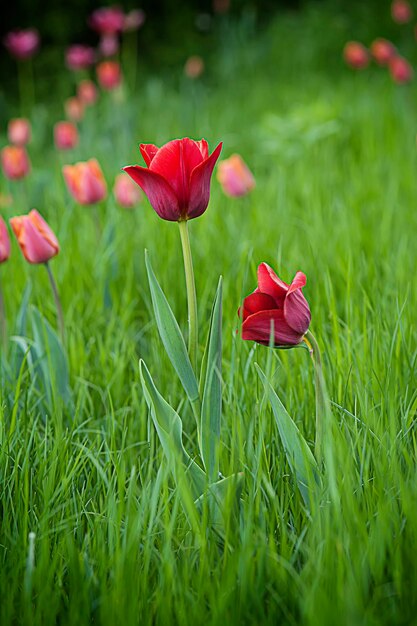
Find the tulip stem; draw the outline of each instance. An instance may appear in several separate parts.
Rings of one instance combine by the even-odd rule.
[[[4,302],[3,293],[2,287],[0,282],[0,329],[2,345],[2,350],[4,355],[6,354],[7,344],[7,326],[6,319]]]
[[[53,294],[57,312],[58,323],[61,340],[64,345],[65,342],[65,330],[63,313],[62,306],[58,291],[57,286],[48,261],[45,264],[47,271]]]
[[[197,371],[197,356],[198,334],[197,304],[195,284],[191,249],[188,228],[188,222],[184,220],[178,222],[179,226],[183,253],[188,305],[188,322],[189,326],[188,349],[191,362],[195,372]]]
[[[316,425],[315,448],[315,455],[317,462],[321,462],[323,454],[322,444],[323,436],[323,426],[324,422],[330,414],[330,404],[326,386],[323,374],[321,355],[319,346],[313,334],[308,330],[304,338],[304,341],[308,347],[314,365],[315,377],[316,409]]]

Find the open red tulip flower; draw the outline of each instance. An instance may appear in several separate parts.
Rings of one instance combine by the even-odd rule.
[[[95,204],[101,201],[106,197],[107,191],[107,185],[101,167],[96,159],[91,159],[86,162],[79,162],[73,165],[65,165],[62,171],[68,190],[76,201],[82,205],[90,205]]]
[[[306,276],[301,272],[297,272],[290,286],[281,280],[275,273],[271,267],[265,263],[261,263],[258,268],[258,286],[253,293],[245,298],[239,313],[243,320],[242,331],[242,339],[247,340],[252,340],[264,345],[270,345],[271,328],[273,328],[275,347],[288,347],[296,345],[302,342],[305,334],[309,328],[311,317],[309,306],[301,290],[306,285]]]
[[[0,264],[8,260],[10,256],[10,240],[8,230],[6,224],[0,216]]]
[[[188,138],[172,140],[160,148],[152,144],[140,144],[140,150],[147,167],[136,165],[127,166],[123,168],[129,175],[142,189],[147,196],[152,207],[161,218],[170,221],[182,221],[199,217],[207,209],[210,193],[210,183],[213,170],[222,148],[221,142],[210,155],[208,145],[206,140],[195,141]]]
[[[49,226],[35,208],[27,215],[10,218],[10,223],[22,252],[25,258],[29,263],[36,264],[45,263],[58,254],[60,249],[57,238]]]

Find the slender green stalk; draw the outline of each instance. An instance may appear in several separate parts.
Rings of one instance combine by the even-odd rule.
[[[45,264],[47,271],[53,294],[57,312],[58,323],[60,336],[63,344],[65,343],[65,331],[64,320],[61,301],[59,295],[56,283],[54,278],[48,261]]]
[[[316,424],[315,447],[315,455],[317,462],[321,462],[323,454],[323,427],[326,416],[329,414],[330,408],[328,395],[323,373],[321,355],[319,346],[313,334],[308,330],[304,339],[308,347],[314,365],[315,377],[316,409]]]
[[[189,326],[188,349],[191,362],[195,372],[197,369],[197,357],[198,335],[198,328],[197,305],[195,283],[192,258],[188,228],[188,222],[184,220],[178,222],[179,226],[183,253],[188,305],[188,320]]]
[[[3,354],[7,353],[6,352],[7,346],[7,324],[6,319],[4,302],[2,286],[0,281],[0,330]]]

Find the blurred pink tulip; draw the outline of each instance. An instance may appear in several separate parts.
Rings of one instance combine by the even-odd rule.
[[[91,15],[89,19],[89,23],[90,27],[101,35],[108,34],[116,34],[122,31],[124,26],[125,16],[121,8],[116,6],[110,7],[103,7],[95,10]]]
[[[77,126],[76,128],[75,124],[69,121],[60,121],[55,124],[54,129],[54,139],[55,145],[58,150],[68,150],[72,149],[78,145],[78,139],[79,141]]]
[[[84,106],[80,99],[74,96],[67,99],[64,104],[65,112],[68,119],[74,122],[78,122],[83,118],[84,114]]]
[[[30,161],[27,153],[25,147],[12,145],[10,146],[5,146],[1,151],[1,161],[4,174],[8,179],[20,179],[25,177],[30,171]]]
[[[0,263],[7,261],[10,256],[10,251],[11,247],[10,243],[10,239],[8,231],[6,224],[0,215]]]
[[[411,20],[413,15],[413,11],[410,3],[406,0],[394,0],[391,5],[391,12],[392,18],[396,23],[401,24],[407,23]]]
[[[410,82],[413,77],[414,72],[412,67],[408,61],[404,57],[397,56],[392,59],[389,64],[389,71],[392,78],[395,82],[400,84]]]
[[[134,9],[125,15],[123,27],[123,31],[127,32],[134,31],[140,28],[144,24],[146,17],[144,11],[139,9]]]
[[[27,29],[25,30],[15,30],[8,33],[3,40],[3,42],[6,48],[12,56],[19,60],[23,60],[31,58],[38,50],[40,43],[40,39],[38,31],[35,29]]]
[[[83,105],[88,106],[95,104],[98,98],[98,91],[96,86],[94,82],[88,79],[80,81],[77,88],[77,96]]]
[[[118,174],[115,179],[115,183],[113,189],[114,196],[118,204],[124,208],[132,208],[142,200],[143,195],[138,185],[134,183],[130,177],[124,174]]]
[[[361,43],[354,41],[350,41],[345,45],[343,53],[344,59],[347,64],[351,67],[355,69],[363,69],[367,67],[369,63],[369,54],[366,48]]]
[[[253,175],[243,160],[241,156],[237,154],[233,154],[227,159],[223,160],[218,163],[217,178],[221,185],[224,193],[232,197],[236,197],[243,196],[249,193],[256,185]]]
[[[119,50],[119,45],[118,36],[111,34],[106,34],[101,37],[99,44],[99,49],[101,54],[105,57],[109,57],[113,56],[117,54]]]
[[[30,263],[34,264],[45,263],[58,254],[60,249],[58,241],[54,233],[46,222],[41,216],[35,208],[27,215],[10,218],[10,223],[22,252],[26,260]]]
[[[79,162],[73,165],[65,165],[62,170],[68,190],[77,202],[82,205],[90,205],[99,202],[105,198],[107,193],[107,187],[103,173],[97,160],[91,159],[86,162]]]
[[[194,55],[189,57],[186,62],[184,68],[184,72],[186,76],[193,79],[197,78],[203,74],[204,70],[204,62],[202,58],[198,55]]]
[[[65,56],[66,64],[69,69],[74,71],[87,69],[94,64],[95,60],[95,52],[93,48],[89,46],[80,44],[75,44],[68,47],[66,51]]]
[[[30,141],[31,137],[31,126],[29,121],[25,118],[14,118],[9,121],[8,126],[8,139],[10,143],[15,145],[22,146],[26,145]]]
[[[115,61],[107,60],[109,61],[104,61],[98,64],[96,68],[97,78],[100,85],[104,90],[110,91],[114,89],[120,85],[122,78],[121,69],[119,63]]]
[[[396,55],[396,51],[395,47],[391,42],[383,38],[379,38],[374,40],[370,47],[371,55],[379,65],[383,66],[388,65],[391,59]]]

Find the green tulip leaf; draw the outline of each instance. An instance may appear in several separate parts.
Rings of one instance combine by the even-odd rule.
[[[306,506],[310,509],[310,497],[312,492],[320,482],[320,475],[317,463],[308,445],[297,426],[288,413],[278,396],[265,375],[258,365],[254,364],[257,370],[260,378],[264,386],[266,396],[270,402],[275,420],[288,462],[293,473],[297,481],[298,486]]]

